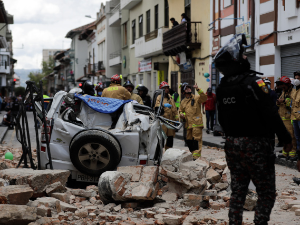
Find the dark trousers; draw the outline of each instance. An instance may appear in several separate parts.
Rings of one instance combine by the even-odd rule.
[[[211,111],[207,111],[206,109],[206,127],[209,131],[209,129],[212,130],[213,130],[214,125],[215,111],[216,110]],[[210,125],[209,127],[209,123],[210,121]]]
[[[230,200],[229,219],[229,225],[241,225],[243,217],[243,209],[250,181],[251,179],[256,187],[258,199],[255,211],[255,216],[254,220],[255,224],[266,224],[270,220],[270,216],[276,197],[275,174],[275,156],[272,147],[271,140],[267,138],[255,138],[239,137],[241,138],[227,137],[225,144],[225,150],[227,163],[230,170],[231,178],[231,186],[232,192]]]
[[[168,148],[172,148],[173,147],[173,143],[174,137],[172,136],[168,136],[167,138],[166,145]]]

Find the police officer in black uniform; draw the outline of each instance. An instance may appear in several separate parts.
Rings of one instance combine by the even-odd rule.
[[[250,64],[247,59],[243,54],[244,50],[244,46],[247,42],[244,34],[238,34],[233,37],[217,54],[214,59],[215,67],[224,75],[216,92],[219,116],[219,122],[224,130],[226,136],[225,149],[227,163],[231,174],[231,186],[232,192],[230,201],[229,220],[230,224],[242,224],[243,207],[248,190],[250,179],[255,184],[258,195],[254,223],[257,225],[267,225],[276,198],[275,177],[275,155],[272,147],[271,138],[275,132],[279,140],[285,145],[285,149],[291,151],[292,145],[291,143],[292,139],[289,133],[286,129],[277,111],[273,106],[269,95],[269,91],[263,80],[255,75],[257,72],[250,70]]]

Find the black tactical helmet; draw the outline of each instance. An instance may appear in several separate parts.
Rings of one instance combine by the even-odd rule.
[[[128,80],[124,83],[123,87],[130,86],[134,89],[134,85],[132,84],[130,80]]]
[[[139,85],[137,88],[138,91],[143,91],[143,96],[146,96],[148,93],[148,88],[142,85]]]
[[[245,35],[246,34],[235,34],[225,46],[221,48],[214,58],[214,62],[216,67],[224,76],[228,76],[237,75],[250,70],[250,64],[247,59],[243,57],[244,49],[244,45],[247,45],[247,41]]]
[[[87,80],[83,85],[83,93],[89,95],[94,96],[95,92],[94,90],[94,86],[92,82],[89,80]]]

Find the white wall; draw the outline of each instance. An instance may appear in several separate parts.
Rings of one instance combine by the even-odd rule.
[[[86,64],[86,59],[88,59],[88,43],[85,41],[80,41],[78,40],[79,36],[79,34],[78,34],[74,36],[73,39],[75,46],[75,57],[74,68],[75,80],[83,76],[84,76],[84,68],[87,63]]]

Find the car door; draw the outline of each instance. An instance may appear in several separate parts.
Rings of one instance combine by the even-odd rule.
[[[73,137],[80,131],[86,129],[82,126],[80,126],[69,121],[67,117],[67,111],[57,116],[59,117],[55,118],[51,137],[50,145],[51,153],[53,158],[65,161],[70,161],[69,147]]]

